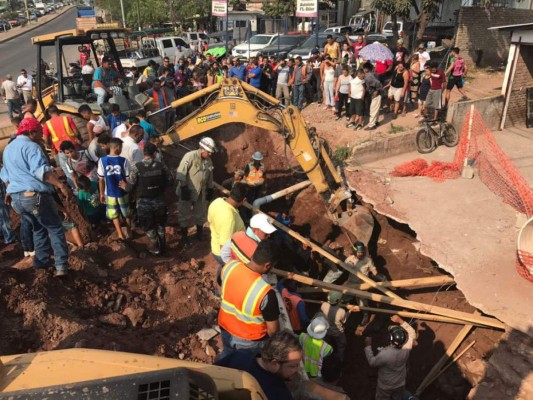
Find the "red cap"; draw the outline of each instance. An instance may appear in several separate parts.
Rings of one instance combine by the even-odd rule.
[[[26,131],[35,131],[42,132],[42,127],[38,120],[35,118],[24,118],[19,125],[16,134],[19,135]]]

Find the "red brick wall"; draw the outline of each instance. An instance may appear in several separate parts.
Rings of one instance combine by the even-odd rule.
[[[491,66],[496,67],[507,60],[509,49],[510,35],[509,31],[500,31],[488,30],[489,27],[533,22],[533,10],[496,8],[490,9],[475,7],[461,7],[458,18],[458,29],[456,33],[456,46],[460,48],[463,56],[469,65],[473,65],[478,59],[478,55],[481,50],[479,67],[486,67]]]
[[[511,89],[508,109],[507,113],[506,126],[519,125],[525,125],[526,119],[526,89],[532,87],[533,87],[533,45],[521,45],[519,55],[517,59],[517,65],[512,88]]]

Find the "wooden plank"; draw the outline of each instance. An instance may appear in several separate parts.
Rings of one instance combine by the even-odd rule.
[[[455,283],[453,277],[447,276],[438,276],[423,278],[417,278],[401,280],[397,280],[384,282],[376,282],[378,287],[410,289],[426,288],[440,286],[449,284],[450,285]],[[308,287],[301,291],[301,293],[330,292],[326,289]],[[359,290],[368,290],[372,288],[366,284],[350,284],[350,287]]]
[[[473,323],[504,330],[506,325],[494,318],[480,316],[441,307],[416,302],[402,299],[392,298],[384,295],[357,290],[349,287],[326,283],[304,276],[280,270],[274,269],[270,271],[282,277],[291,279],[309,285],[339,291],[342,293],[349,294],[365,299],[388,304],[395,306],[432,314],[436,314],[462,320],[469,323]]]
[[[474,325],[465,325],[460,331],[454,340],[448,348],[447,348],[445,353],[433,367],[417,389],[415,395],[419,396],[421,392],[425,389],[432,379],[445,365],[472,329]],[[476,314],[480,314],[477,311]]]
[[[278,228],[282,230],[299,241],[305,244],[313,250],[337,265],[355,275],[360,279],[371,287],[380,291],[385,294],[390,298],[401,299],[397,294],[386,288],[377,286],[376,282],[366,276],[358,271],[352,266],[342,261],[318,245],[298,233],[275,220],[271,222]],[[257,213],[264,213],[260,210],[255,208],[246,201],[243,206]],[[227,195],[229,194],[229,191],[222,186],[215,182],[214,185],[218,190]]]
[[[410,312],[408,311],[388,309],[379,308],[362,306],[357,306],[346,304],[341,304],[341,306],[352,312],[365,311],[376,313],[396,315],[403,317],[430,321],[447,323],[461,325],[465,325],[465,322],[463,320],[431,314]],[[318,300],[304,299],[305,303],[313,303],[320,304],[323,302]],[[485,325],[476,325],[481,327],[485,327]]]

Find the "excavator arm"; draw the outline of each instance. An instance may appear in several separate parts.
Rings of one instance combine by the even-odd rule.
[[[298,109],[293,106],[284,107],[277,99],[236,78],[230,78],[175,101],[168,107],[157,112],[165,112],[170,108],[175,109],[198,100],[202,104],[167,131],[163,138],[164,144],[173,144],[201,134],[229,123],[243,123],[279,133],[299,164],[301,173],[307,176],[325,202],[330,218],[337,223],[347,209],[346,202],[351,207],[352,192],[344,185],[341,177],[330,159],[325,143],[317,134],[315,128],[309,128]]]

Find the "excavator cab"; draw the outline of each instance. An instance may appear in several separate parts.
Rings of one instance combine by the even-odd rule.
[[[32,42],[36,47],[38,71],[36,73],[36,97],[38,104],[36,117],[41,120],[45,118],[44,111],[53,104],[57,105],[60,111],[76,115],[80,105],[85,103],[89,104],[95,113],[110,113],[111,103],[119,104],[122,112],[128,115],[133,114],[143,109],[143,105],[136,101],[134,96],[130,96],[127,82],[117,49],[117,43],[122,43],[129,31],[113,23],[106,23],[87,26],[80,26],[76,29],[53,33],[32,38]],[[99,62],[100,58],[98,53],[105,51],[113,61],[113,65],[119,75],[119,84],[122,89],[122,93],[112,97],[101,107],[96,104],[96,97],[92,92],[92,75],[83,75],[79,60],[80,49],[87,52],[95,69],[100,66]],[[51,63],[55,70],[50,72],[49,66],[43,59],[55,53],[55,63]]]

